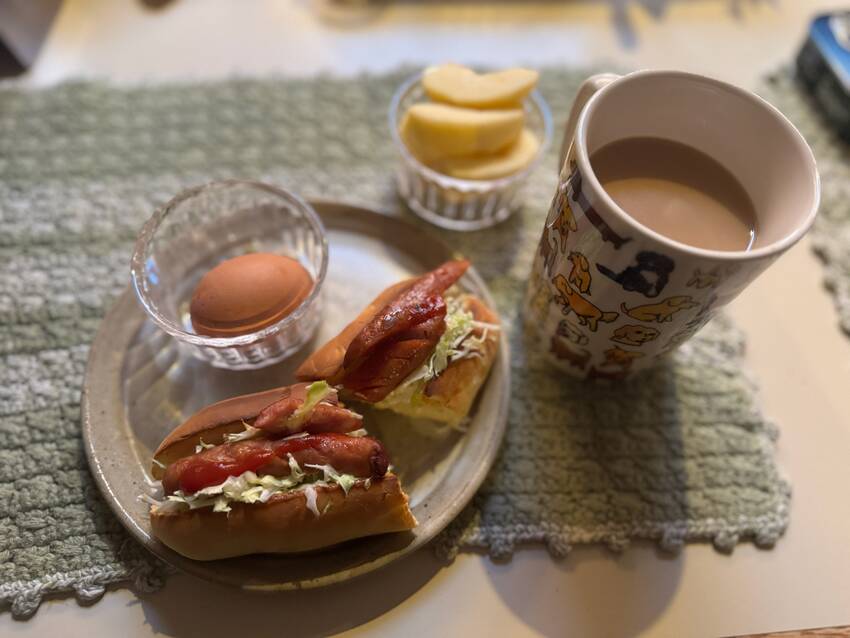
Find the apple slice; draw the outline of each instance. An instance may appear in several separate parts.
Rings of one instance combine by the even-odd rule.
[[[399,131],[403,141],[417,158],[426,163],[453,157],[489,154],[495,153],[517,140],[523,127],[524,115],[522,109],[478,110],[433,103],[419,103],[410,107],[402,120]]]
[[[433,100],[461,106],[480,108],[490,108],[520,105],[527,95],[534,89],[539,77],[538,71],[516,68],[483,74],[479,74],[468,68],[455,64],[445,64],[440,66],[427,68],[424,73],[422,83],[427,94]]]
[[[495,154],[476,157],[462,157],[448,158],[434,165],[434,169],[442,173],[460,179],[479,180],[495,179],[516,173],[527,167],[537,155],[540,145],[538,138],[529,129],[524,129],[515,143]]]

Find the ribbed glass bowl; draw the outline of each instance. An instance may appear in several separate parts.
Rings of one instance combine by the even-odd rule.
[[[398,193],[414,213],[437,226],[454,230],[469,231],[487,228],[507,219],[522,203],[522,187],[542,160],[551,141],[553,128],[551,114],[548,106],[538,91],[534,90],[524,102],[526,125],[541,142],[537,155],[525,169],[514,174],[491,180],[474,180],[460,179],[444,175],[422,164],[410,152],[399,135],[399,124],[407,109],[414,104],[429,101],[421,82],[423,73],[419,72],[405,81],[393,96],[389,111],[389,127],[398,155],[396,178]]]
[[[156,325],[172,336],[193,355],[217,367],[231,369],[255,369],[280,361],[296,351],[311,338],[321,319],[321,291],[327,268],[328,250],[324,227],[312,207],[299,197],[283,189],[253,181],[223,180],[188,189],[157,210],[144,226],[137,239],[131,263],[131,277],[139,302]],[[210,337],[194,333],[189,314],[191,296],[203,275],[224,260],[251,252],[268,252],[292,257],[303,265],[314,280],[313,291],[293,312],[276,323],[252,333],[231,337]]]

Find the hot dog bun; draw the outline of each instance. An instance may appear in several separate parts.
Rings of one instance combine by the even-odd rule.
[[[213,560],[257,553],[298,553],[328,547],[349,540],[371,535],[409,530],[417,524],[408,506],[408,499],[395,475],[387,474],[382,480],[373,480],[368,490],[363,482],[354,485],[346,496],[340,486],[317,487],[317,508],[321,514],[318,518],[307,506],[304,491],[295,491],[275,496],[266,503],[243,504],[234,502],[230,514],[215,513],[209,508],[174,512],[153,510],[150,517],[153,532],[164,544],[181,554],[195,560]]]
[[[203,408],[171,432],[162,442],[154,453],[151,471],[153,477],[158,480],[162,478],[165,468],[178,459],[193,454],[201,439],[208,444],[216,445],[223,443],[224,434],[242,432],[245,428],[245,423],[253,420],[263,408],[283,398],[288,392],[288,387],[281,387],[266,391],[227,399]]]

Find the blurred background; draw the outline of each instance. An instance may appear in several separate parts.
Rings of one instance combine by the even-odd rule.
[[[129,82],[151,79],[220,77],[231,74],[281,73],[288,75],[311,75],[322,71],[347,74],[448,60],[499,67],[522,63],[533,66],[562,65],[613,65],[621,68],[674,67],[710,74],[748,86],[763,74],[790,60],[802,44],[808,24],[815,13],[841,8],[835,0],[533,0],[527,1],[427,0],[0,0],[0,68],[5,76],[26,72],[23,81],[37,86],[72,77],[91,76]]]

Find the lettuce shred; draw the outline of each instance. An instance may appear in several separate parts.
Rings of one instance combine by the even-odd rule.
[[[288,429],[295,430],[308,419],[310,415],[318,404],[333,393],[333,389],[325,380],[312,382],[307,388],[305,401],[302,405],[298,407],[288,419],[286,424]]]
[[[229,433],[224,435],[224,442],[229,443],[255,438],[261,434],[262,434],[262,430],[254,427],[243,421],[245,428],[242,432],[234,433]]]
[[[255,472],[248,471],[238,476],[228,477],[223,483],[205,488],[190,495],[179,491],[166,497],[166,501],[156,501],[154,507],[161,509],[177,508],[194,510],[200,508],[212,507],[213,511],[225,513],[230,512],[232,503],[264,503],[277,494],[303,489],[308,500],[308,506],[315,515],[320,515],[315,503],[316,487],[338,484],[346,494],[359,479],[353,475],[339,473],[330,465],[315,466],[309,465],[304,466],[322,472],[305,472],[290,453],[288,459],[291,474],[287,477],[276,477],[269,475],[258,476]]]

